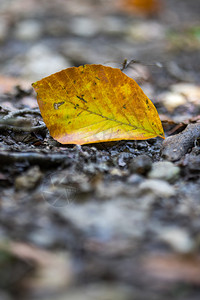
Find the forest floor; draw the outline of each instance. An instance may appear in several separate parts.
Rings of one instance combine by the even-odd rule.
[[[139,16],[114,5],[115,1],[81,1],[40,1],[39,5],[33,0],[4,1],[0,2],[0,210],[0,299],[83,300],[133,300],[168,300],[197,300],[200,296],[200,119],[200,7],[196,0],[165,1],[163,8],[153,16]],[[77,146],[60,144],[51,138],[43,122],[31,83],[64,68],[86,64],[103,64],[121,68],[125,58],[132,62],[123,72],[135,79],[156,106],[166,134],[166,139],[156,138],[143,141],[124,141]]]

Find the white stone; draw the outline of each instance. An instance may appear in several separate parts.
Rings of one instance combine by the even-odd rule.
[[[171,88],[172,92],[179,93],[179,94],[184,96],[187,100],[187,101],[197,103],[195,104],[200,104],[200,86],[194,85],[195,84],[185,83],[177,83],[179,84],[172,85]]]
[[[169,111],[173,111],[176,107],[186,104],[187,101],[185,97],[182,95],[178,93],[174,92],[165,92],[159,96],[160,100],[162,101],[164,105]]]
[[[141,191],[146,192],[152,193],[156,196],[161,197],[165,197],[167,198],[175,195],[176,193],[174,187],[172,186],[167,182],[162,180],[156,179],[148,179],[140,184],[139,187]]]
[[[178,177],[180,173],[180,168],[176,166],[171,162],[167,161],[160,161],[152,164],[152,168],[148,174],[148,177],[151,179],[158,179],[165,180],[171,182],[175,181]]]
[[[160,233],[159,238],[170,246],[171,248],[180,253],[188,253],[192,251],[194,247],[194,245],[191,238],[188,233],[184,230],[179,228],[175,228],[171,227],[173,228],[168,228],[163,231],[163,229]]]

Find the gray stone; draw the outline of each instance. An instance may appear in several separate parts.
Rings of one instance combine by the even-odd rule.
[[[180,168],[176,166],[171,162],[167,161],[159,161],[161,162],[157,162],[153,163],[151,171],[148,173],[148,177],[151,179],[159,179],[171,182],[173,182],[178,179],[180,172]]]
[[[129,176],[127,180],[128,183],[133,184],[138,184],[142,182],[143,178],[143,177],[137,174],[133,174]]]
[[[130,171],[134,173],[142,174],[142,175],[147,173],[151,168],[152,162],[150,157],[146,155],[140,155],[134,158],[133,159],[130,164]]]
[[[148,179],[141,183],[139,187],[142,192],[151,193],[158,197],[164,197],[169,198],[167,197],[175,196],[176,193],[174,187],[165,181],[156,179]]]
[[[184,253],[182,254],[190,253],[194,248],[194,244],[191,238],[186,230],[179,228],[175,228],[171,227],[173,228],[168,228],[164,230],[161,231],[159,235],[159,238],[167,244],[174,250],[179,253]]]

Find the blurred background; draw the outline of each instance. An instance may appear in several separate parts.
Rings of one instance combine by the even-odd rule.
[[[0,74],[25,78],[34,81],[65,68],[82,64],[102,64],[120,67],[126,57],[129,60],[140,60],[143,64],[133,76],[141,77],[145,80],[149,75],[144,65],[159,62],[164,63],[167,71],[154,66],[152,72],[156,73],[154,77],[162,87],[169,84],[168,72],[174,77],[181,76],[190,81],[200,81],[198,76],[200,57],[199,51],[200,43],[200,2],[195,0],[115,0],[5,0],[0,0]]]

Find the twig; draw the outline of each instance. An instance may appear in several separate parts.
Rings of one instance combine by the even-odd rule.
[[[70,159],[66,154],[43,154],[31,152],[26,153],[18,152],[10,152],[0,151],[0,160],[2,165],[12,164],[18,162],[26,162],[32,165],[37,164],[38,164],[44,167],[47,167],[64,163],[65,163],[66,166],[66,163],[70,165],[71,161],[71,157]]]
[[[9,112],[5,117],[4,115],[3,120],[5,120],[17,117],[18,116],[24,116],[25,114],[29,114],[41,116],[39,109],[34,109],[36,110],[30,109],[24,108],[26,109],[16,110],[18,111]]]
[[[181,159],[181,157],[185,155],[190,148],[193,147],[195,140],[200,137],[200,123],[196,123],[194,124],[189,124],[181,133],[169,137],[164,140],[162,146],[161,153],[164,158],[171,161],[176,161],[180,159]]]
[[[8,124],[12,121],[12,118],[15,122],[17,116],[23,116],[27,114],[38,115],[36,116],[41,116],[39,109],[35,109],[35,110],[27,108],[19,110],[11,112],[10,113],[9,111],[7,115],[0,119],[0,131],[12,130],[14,132],[19,132],[17,133],[24,132],[34,132],[40,130],[42,130],[46,128],[46,125],[44,124],[37,126],[19,126],[11,124]],[[9,120],[9,123],[8,122]]]
[[[122,71],[126,69],[132,65],[135,64],[140,64],[148,66],[155,66],[161,68],[163,67],[163,64],[161,62],[149,63],[145,63],[141,61],[132,59],[129,61],[126,59],[125,58],[122,64],[122,68],[120,70]]]
[[[4,124],[0,123],[0,131],[12,130],[14,132],[19,132],[17,133],[24,132],[34,132],[40,130],[46,129],[46,125],[44,124],[38,126],[28,127],[29,126],[21,127],[12,125],[5,123]]]

